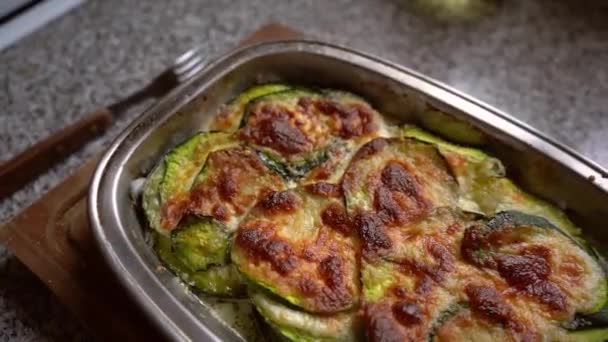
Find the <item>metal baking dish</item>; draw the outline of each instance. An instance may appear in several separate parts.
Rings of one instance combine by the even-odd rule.
[[[171,340],[232,340],[240,338],[211,312],[209,308],[170,273],[163,269],[146,239],[144,226],[129,195],[130,182],[147,173],[166,150],[197,130],[204,129],[209,118],[221,105],[252,84],[269,81],[277,81],[340,88],[360,94],[386,115],[403,122],[419,123],[427,107],[431,106],[470,123],[487,137],[484,147],[505,162],[509,176],[525,189],[566,209],[570,216],[598,246],[608,246],[608,230],[602,228],[608,215],[608,173],[599,166],[573,151],[559,144],[512,117],[418,73],[374,57],[333,45],[312,41],[298,40],[262,44],[235,51],[211,64],[190,82],[175,90],[143,115],[118,137],[103,157],[94,176],[89,195],[89,215],[96,237],[105,257],[130,293]]]

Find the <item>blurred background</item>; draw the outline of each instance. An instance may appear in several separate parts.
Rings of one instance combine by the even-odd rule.
[[[218,56],[261,25],[273,21],[285,24],[314,37],[371,53],[426,74],[507,112],[608,168],[608,5],[605,1],[577,0],[332,0],[283,1],[183,0],[161,1],[131,0],[0,0],[0,160],[7,160],[16,153],[97,107],[109,104],[144,85],[181,53],[197,43],[205,46],[210,57]],[[0,245],[0,341],[91,340],[90,336],[35,277]],[[115,137],[135,114],[122,119],[102,138],[90,144],[39,179],[0,204],[0,222],[5,221],[36,199]]]

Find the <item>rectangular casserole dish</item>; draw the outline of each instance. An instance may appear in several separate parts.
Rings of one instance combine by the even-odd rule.
[[[436,108],[458,119],[466,121],[480,131],[485,138],[482,148],[489,151],[504,162],[509,176],[524,189],[563,208],[573,221],[582,228],[586,237],[601,247],[608,245],[608,231],[602,229],[608,212],[608,173],[598,165],[543,135],[508,115],[418,73],[371,56],[325,43],[302,40],[293,40],[261,44],[238,50],[210,64],[192,80],[174,91],[144,114],[116,139],[102,159],[95,173],[89,195],[89,213],[92,227],[103,254],[126,288],[152,320],[173,340],[239,340],[238,336],[171,273],[163,268],[148,241],[144,221],[138,215],[138,211],[129,194],[132,181],[146,175],[167,150],[195,132],[205,128],[209,119],[221,105],[249,86],[257,83],[273,81],[329,87],[348,90],[363,96],[382,113],[401,122],[420,124],[422,115],[431,115],[427,108]]]

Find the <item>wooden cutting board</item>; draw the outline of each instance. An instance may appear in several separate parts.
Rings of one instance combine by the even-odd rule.
[[[61,183],[24,211],[0,228],[0,243],[4,243],[27,267],[37,275],[78,318],[102,340],[134,341],[139,340],[159,340],[162,336],[160,332],[139,309],[102,258],[89,225],[87,210],[87,193],[89,184],[100,156],[96,156],[84,164]],[[302,37],[299,33],[285,26],[278,24],[270,24],[262,27],[241,41],[240,46],[266,41]]]

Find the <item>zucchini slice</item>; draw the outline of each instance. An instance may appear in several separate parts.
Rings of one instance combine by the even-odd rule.
[[[202,168],[210,152],[230,145],[234,143],[229,134],[218,132],[203,132],[193,136],[167,153],[164,159],[166,165],[165,174],[160,186],[160,190],[161,200],[166,203],[173,198],[189,190],[196,176]]]
[[[486,139],[482,133],[468,122],[462,120],[435,109],[428,109],[421,117],[421,122],[422,126],[431,131],[436,133],[441,136],[445,136],[451,141],[464,144],[473,145],[482,145]]]
[[[325,341],[357,341],[361,340],[360,330],[355,314],[351,312],[346,312],[336,313],[329,315],[318,315],[298,310],[282,303],[261,291],[254,291],[249,293],[251,299],[257,310],[268,324],[281,336],[285,339],[292,341],[302,342]]]
[[[449,307],[440,315],[434,327],[429,333],[427,341],[453,341],[456,336],[459,340],[474,341],[534,341],[538,340],[557,341],[605,341],[608,336],[608,329],[595,328],[573,331],[568,331],[554,325],[552,321],[543,319],[538,313],[528,312],[523,305],[524,310],[516,310],[517,306],[513,305],[497,290],[490,287],[475,285],[466,289],[467,301],[459,302]]]
[[[162,162],[164,167],[158,166],[155,171],[159,172],[164,169],[164,173],[160,182],[156,179],[148,181],[144,192],[154,193],[153,186],[158,183],[159,205],[151,205],[155,202],[148,202],[146,211],[151,227],[155,229],[162,234],[167,234],[175,227],[186,212],[190,189],[197,175],[202,168],[210,152],[238,144],[231,135],[219,132],[204,132],[196,134],[166,154]],[[155,172],[151,175],[156,177],[160,175]],[[144,199],[149,199],[153,196],[144,196]],[[161,222],[158,226],[154,225],[157,221]],[[159,213],[153,212],[159,209]],[[159,221],[156,217],[161,216]]]
[[[297,88],[260,97],[249,103],[244,115],[240,137],[263,151],[271,165],[287,177],[294,179],[300,178],[312,168],[327,160],[328,148],[338,140],[366,141],[378,135],[380,123],[379,114],[365,102],[353,96],[320,93],[301,88]]]
[[[211,152],[203,169],[196,178],[190,192],[188,211],[193,214],[200,216],[210,216],[224,223],[230,232],[234,231],[240,221],[255,204],[261,196],[271,191],[286,189],[282,178],[273,172],[264,164],[256,151],[248,147],[238,146]]]
[[[227,255],[229,242],[227,234],[221,224],[209,218],[190,218],[183,221],[177,229],[172,232],[171,237],[162,234],[156,233],[154,247],[160,259],[167,267],[187,284],[202,293],[223,296],[242,296],[245,291],[245,286],[240,275],[234,266],[230,264]]]
[[[607,304],[607,287],[605,274],[595,256],[574,240],[543,218],[522,213],[509,211],[502,212],[485,222],[477,222],[466,228],[462,244],[462,254],[464,259],[474,265],[494,271],[508,283],[518,294],[539,304],[553,317],[563,319],[575,313],[590,314],[598,311]]]
[[[459,212],[447,207],[442,207],[436,209],[426,217],[417,222],[401,225],[387,231],[392,246],[381,254],[370,257],[364,254],[361,263],[363,302],[367,304],[365,308],[365,320],[369,337],[373,340],[387,330],[391,332],[396,340],[425,340],[444,311],[458,299],[462,283],[472,276],[478,276],[472,268],[460,262],[457,257],[459,253],[460,239],[465,227],[464,217]]]
[[[446,160],[460,187],[459,206],[464,210],[492,215],[500,211],[515,210],[546,218],[558,227],[572,235],[580,235],[580,229],[575,226],[561,210],[549,203],[524,192],[515,185],[512,181],[505,177],[505,168],[499,160],[477,149],[457,145],[446,141],[423,130],[413,126],[406,125],[401,128],[401,135],[408,137],[435,144]]]
[[[259,97],[273,93],[287,90],[291,88],[291,86],[277,83],[270,83],[268,84],[256,85],[244,91],[231,101],[215,116],[210,124],[210,130],[227,131],[233,131],[237,130],[242,120],[242,118],[245,108],[249,102]]]
[[[343,177],[342,184],[345,194],[348,211],[354,215],[366,215],[372,212],[377,224],[390,225],[403,224],[423,217],[434,208],[444,206],[454,206],[456,202],[458,189],[455,181],[448,171],[446,163],[433,145],[410,139],[397,138],[393,139],[377,138],[362,146],[353,158]],[[372,224],[371,218],[362,217],[361,224]]]
[[[321,92],[326,98],[326,104],[318,104],[319,108],[323,114],[330,116],[331,121],[330,125],[334,128],[334,135],[338,136],[344,139],[355,141],[358,146],[376,137],[386,135],[386,129],[384,121],[382,117],[366,100],[359,96],[352,93],[340,90],[329,89],[325,89]]]
[[[310,187],[270,193],[257,204],[239,226],[232,247],[231,256],[233,262],[248,280],[266,289],[294,305],[312,313],[332,313],[350,309],[357,304],[359,296],[359,278],[356,241],[352,235],[341,197]]]
[[[567,341],[578,342],[603,342],[608,341],[608,328],[593,328],[591,329],[587,329],[568,333],[568,337]]]
[[[262,157],[269,166],[287,179],[297,178],[301,177],[314,167],[326,160],[326,150],[331,141],[328,127],[322,122],[321,117],[318,113],[309,112],[309,102],[322,100],[321,95],[311,90],[297,88],[263,96],[251,102],[246,108],[241,126],[240,137],[255,146],[263,152]]]

